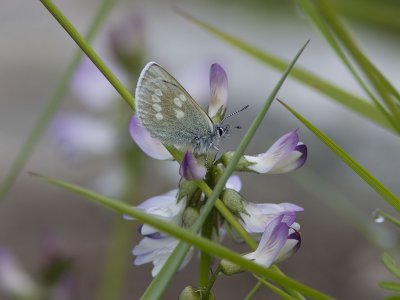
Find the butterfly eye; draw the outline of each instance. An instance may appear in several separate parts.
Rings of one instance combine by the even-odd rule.
[[[224,133],[224,129],[220,127],[217,129],[217,131],[219,136],[222,136]]]

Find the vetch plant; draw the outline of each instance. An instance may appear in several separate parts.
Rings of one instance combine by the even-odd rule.
[[[223,154],[221,159],[217,159],[211,164],[205,164],[208,154],[212,149],[219,150],[220,139],[230,127],[214,123],[211,118],[223,121],[227,103],[227,74],[219,64],[213,64],[210,69],[210,83],[211,99],[207,116],[178,82],[169,74],[155,63],[149,63],[143,70],[136,89],[137,113],[131,119],[130,130],[132,137],[145,153],[154,158],[169,158],[162,142],[168,145],[175,143],[177,147],[185,151],[179,172],[182,177],[178,189],[145,201],[137,208],[176,225],[188,228],[195,222],[207,198],[192,180],[204,179],[211,188],[215,186],[234,152]],[[295,223],[296,212],[304,210],[300,207],[290,203],[275,204],[269,203],[259,204],[247,202],[239,193],[241,186],[240,177],[234,176],[226,183],[222,198],[225,205],[235,215],[246,231],[260,241],[256,251],[242,256],[268,268],[274,263],[283,260],[295,252],[300,246],[300,225]],[[235,170],[262,173],[285,173],[303,166],[307,156],[307,147],[300,141],[296,129],[280,138],[267,152],[256,156],[243,155]],[[152,276],[157,275],[178,243],[176,240],[143,224],[139,232],[145,237],[133,250],[136,265],[152,262],[154,266]],[[225,226],[229,227],[223,216],[216,212],[211,212],[211,216],[202,230],[202,235],[210,239],[222,239]],[[218,275],[220,271],[230,275],[240,270],[232,271],[232,264],[224,261],[213,276]],[[202,272],[212,267],[211,259],[201,256]],[[191,247],[180,266],[184,267],[190,258],[193,250]],[[207,289],[206,293],[210,292],[211,285],[208,283],[200,289]],[[185,222],[184,215],[190,215],[189,222]]]
[[[276,263],[297,248],[290,241],[295,239],[292,234],[300,228],[295,225],[295,212],[301,209],[290,205],[281,212],[273,211],[265,213],[273,215],[272,221],[266,222],[259,248],[251,236],[240,224],[240,213],[250,213],[245,210],[239,210],[232,214],[219,198],[225,190],[235,185],[226,183],[235,170],[244,171],[237,168],[239,161],[244,158],[244,153],[277,93],[306,45],[301,48],[278,82],[261,108],[237,149],[229,159],[224,160],[217,158],[208,160],[211,151],[218,151],[222,139],[231,128],[223,123],[226,104],[221,105],[217,104],[216,114],[210,118],[173,79],[165,70],[154,64],[147,65],[138,87],[136,100],[121,83],[66,18],[50,0],[41,1],[63,26],[121,95],[131,108],[136,108],[139,124],[148,130],[152,139],[156,138],[162,143],[173,158],[181,163],[181,172],[184,176],[180,181],[177,193],[177,200],[184,201],[184,210],[181,218],[179,202],[174,203],[170,212],[157,202],[149,202],[137,209],[87,190],[52,178],[42,177],[43,179],[68,189],[143,222],[151,227],[142,227],[145,237],[150,239],[171,237],[179,241],[152,282],[143,295],[143,299],[157,299],[161,297],[175,272],[182,264],[193,245],[201,250],[199,288],[194,290],[201,292],[202,296],[207,299],[216,278],[220,273],[217,268],[210,278],[209,270],[213,256],[225,259],[280,286],[272,288],[275,292],[301,298],[300,292],[315,299],[329,299],[329,297],[315,290],[281,274],[276,267],[268,268],[253,256],[249,259],[211,241],[216,234],[218,239],[223,236],[221,226],[236,231],[255,253],[260,253],[272,248],[279,254],[268,259]],[[288,170],[301,166],[305,158],[305,151],[298,151],[294,148],[274,162],[278,165],[289,165]],[[136,252],[142,262],[152,261],[158,257],[163,261],[165,256],[154,255],[161,247],[154,247],[146,240],[146,246]],[[194,132],[188,131],[182,122],[188,112],[193,112],[196,119],[191,121],[191,128],[195,127]],[[211,89],[218,100],[226,98],[225,93],[218,89],[220,84]],[[160,97],[172,95],[168,100],[168,105],[160,104]],[[204,174],[198,171],[206,166],[206,173],[203,180],[196,179]],[[178,221],[179,227],[162,218]],[[278,248],[270,246],[277,243],[284,246]],[[142,91],[148,98],[140,99]],[[153,255],[145,257],[146,250]],[[220,74],[221,69],[219,68],[215,71]],[[287,230],[286,238],[282,238]]]

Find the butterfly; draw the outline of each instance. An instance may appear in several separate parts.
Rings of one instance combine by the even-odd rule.
[[[190,148],[195,153],[202,154],[207,153],[212,149],[219,150],[221,140],[229,134],[229,125],[215,124],[207,114],[196,102],[177,80],[158,64],[154,62],[149,62],[144,68],[139,77],[135,93],[135,108],[136,114],[142,126],[148,130],[153,137],[158,139],[165,145],[171,145],[181,148]]]

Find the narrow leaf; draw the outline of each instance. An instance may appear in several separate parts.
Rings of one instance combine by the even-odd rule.
[[[396,282],[385,281],[381,281],[380,283],[379,281],[379,286],[384,289],[397,292],[400,292],[400,283]]]
[[[398,265],[397,265],[395,261],[388,253],[384,253],[382,257],[382,260],[384,264],[388,270],[389,271],[397,277],[400,278],[400,269]]]
[[[344,162],[352,169],[372,188],[390,204],[394,208],[398,211],[400,211],[400,199],[395,195],[379,181],[368,171],[363,167],[341,148],[320,130],[307,120],[298,113],[288,105],[279,100],[277,100],[299,120],[311,131],[324,143]]]
[[[297,290],[314,299],[332,299],[332,298],[297,281],[286,276],[280,275],[253,262],[245,258],[231,250],[207,239],[201,237],[194,233],[145,213],[120,201],[114,200],[84,188],[55,178],[49,177],[34,173],[29,173],[32,175],[50,183],[68,190],[113,210],[120,214],[126,214],[167,234],[181,240],[194,246],[205,252],[220,258],[226,259],[242,267],[250,272],[264,277],[280,285],[292,288]]]
[[[385,128],[393,131],[393,127],[383,114],[365,99],[360,98],[332,84],[325,80],[321,79],[321,76],[312,73],[300,67],[295,67],[291,74],[293,78],[329,97],[338,103],[379,125]],[[239,39],[208,24],[181,10],[177,9],[178,14],[179,14],[194,24],[207,31],[219,39],[235,47],[258,60],[278,70],[283,71],[288,63],[288,62],[259,49]]]

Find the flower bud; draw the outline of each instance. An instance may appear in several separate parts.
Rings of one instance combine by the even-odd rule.
[[[187,207],[183,214],[182,220],[184,228],[190,228],[198,218],[199,216],[199,211],[195,208],[191,207]]]
[[[187,199],[191,199],[194,194],[198,188],[195,182],[186,180],[186,179],[182,177],[179,184],[179,188],[177,200],[179,201],[181,199],[185,197],[187,197]]]
[[[239,273],[244,271],[245,270],[241,267],[227,260],[223,259],[222,259],[220,263],[221,272],[226,275],[229,276]]]
[[[229,189],[225,189],[222,196],[222,200],[223,202],[230,211],[234,214],[238,214],[243,213],[245,212],[243,200],[242,196],[237,192],[235,190],[231,189],[227,188]]]
[[[181,300],[199,300],[201,299],[201,295],[199,291],[194,290],[194,288],[190,286],[188,286],[184,288],[180,294],[178,299]]]

